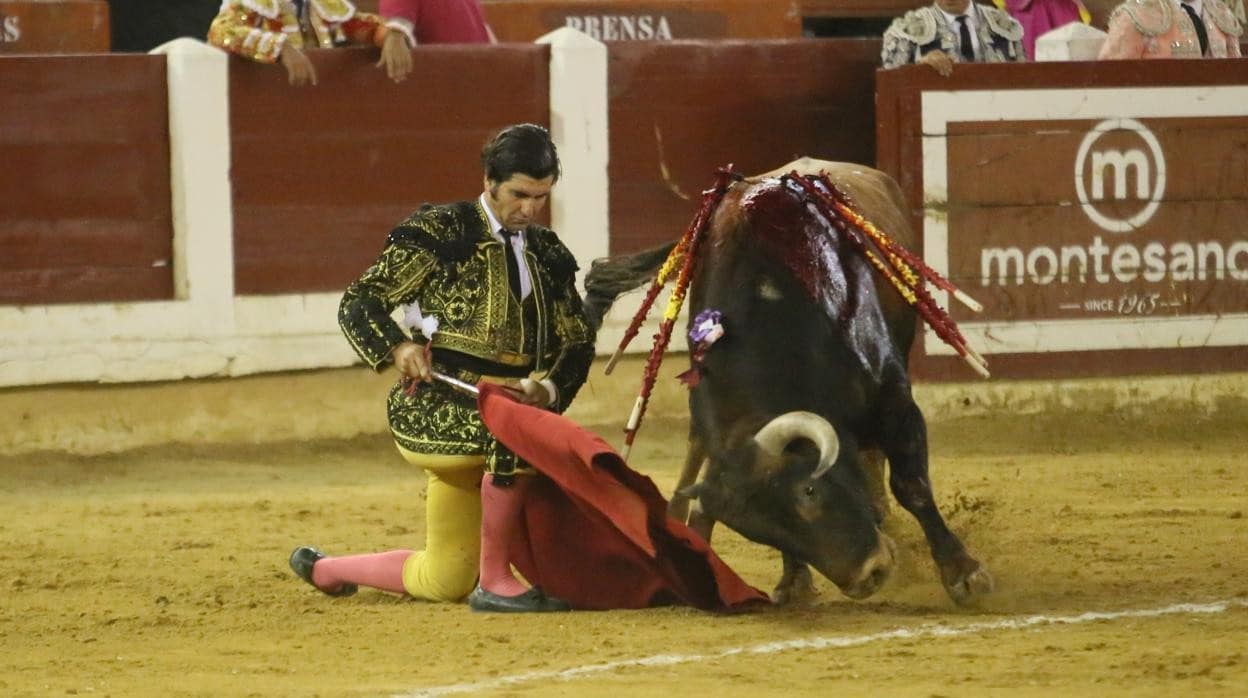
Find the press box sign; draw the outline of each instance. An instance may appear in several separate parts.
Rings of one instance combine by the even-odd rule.
[[[1248,87],[981,91],[923,93],[924,254],[931,265],[985,305],[978,315],[951,308],[971,344],[985,353],[1022,353],[1248,345]],[[932,334],[923,343],[928,354],[950,354],[950,350]]]
[[[42,54],[59,53],[105,53],[109,51],[109,4],[103,0],[0,0],[0,53]]]
[[[578,30],[597,40],[606,42],[623,41],[669,41],[674,39],[723,38],[727,36],[727,19],[723,12],[714,9],[700,10],[669,7],[649,7],[638,5],[602,5],[579,3],[561,3],[541,12],[541,20],[551,30],[565,26]]]

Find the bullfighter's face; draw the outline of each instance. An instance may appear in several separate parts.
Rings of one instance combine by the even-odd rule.
[[[540,179],[536,179],[521,173],[516,173],[504,182],[497,182],[486,178],[484,183],[487,202],[496,218],[503,227],[509,230],[518,231],[533,223],[548,202],[550,193],[554,183],[554,175]]]

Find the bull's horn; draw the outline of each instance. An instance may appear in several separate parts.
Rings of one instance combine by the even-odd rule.
[[[773,419],[758,431],[753,439],[760,449],[775,457],[778,462],[783,451],[788,444],[798,438],[806,438],[812,441],[820,451],[819,463],[811,477],[816,479],[828,472],[834,464],[839,453],[839,440],[833,426],[822,417],[812,412],[796,411],[783,414]]]

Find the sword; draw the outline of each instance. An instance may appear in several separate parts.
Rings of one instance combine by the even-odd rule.
[[[472,384],[442,373],[435,371],[431,371],[432,378],[439,381],[447,384],[458,390],[475,397],[479,396],[480,392],[479,388]],[[519,399],[524,395],[523,391],[517,389],[509,385],[502,385],[501,387],[510,394]]]
[[[474,397],[479,396],[480,391],[476,386],[448,375],[435,371],[431,371],[431,374],[434,379],[445,383]]]

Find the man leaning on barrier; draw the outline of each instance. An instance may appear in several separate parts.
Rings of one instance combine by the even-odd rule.
[[[952,73],[954,63],[997,63],[1026,61],[1021,41],[1023,36],[1022,26],[1007,13],[994,7],[978,4],[968,0],[936,0],[932,5],[915,9],[894,20],[883,35],[882,62],[885,69],[911,64],[928,64],[945,77]]]
[[[397,82],[404,80],[412,69],[411,49],[416,43],[411,22],[399,17],[387,19],[375,14],[360,12],[347,0],[226,0],[209,28],[208,43],[251,60],[264,63],[280,62],[286,68],[291,85],[317,84],[316,70],[302,50],[306,46],[325,48],[347,45],[374,45],[382,49],[378,66],[384,66],[388,77]]]

